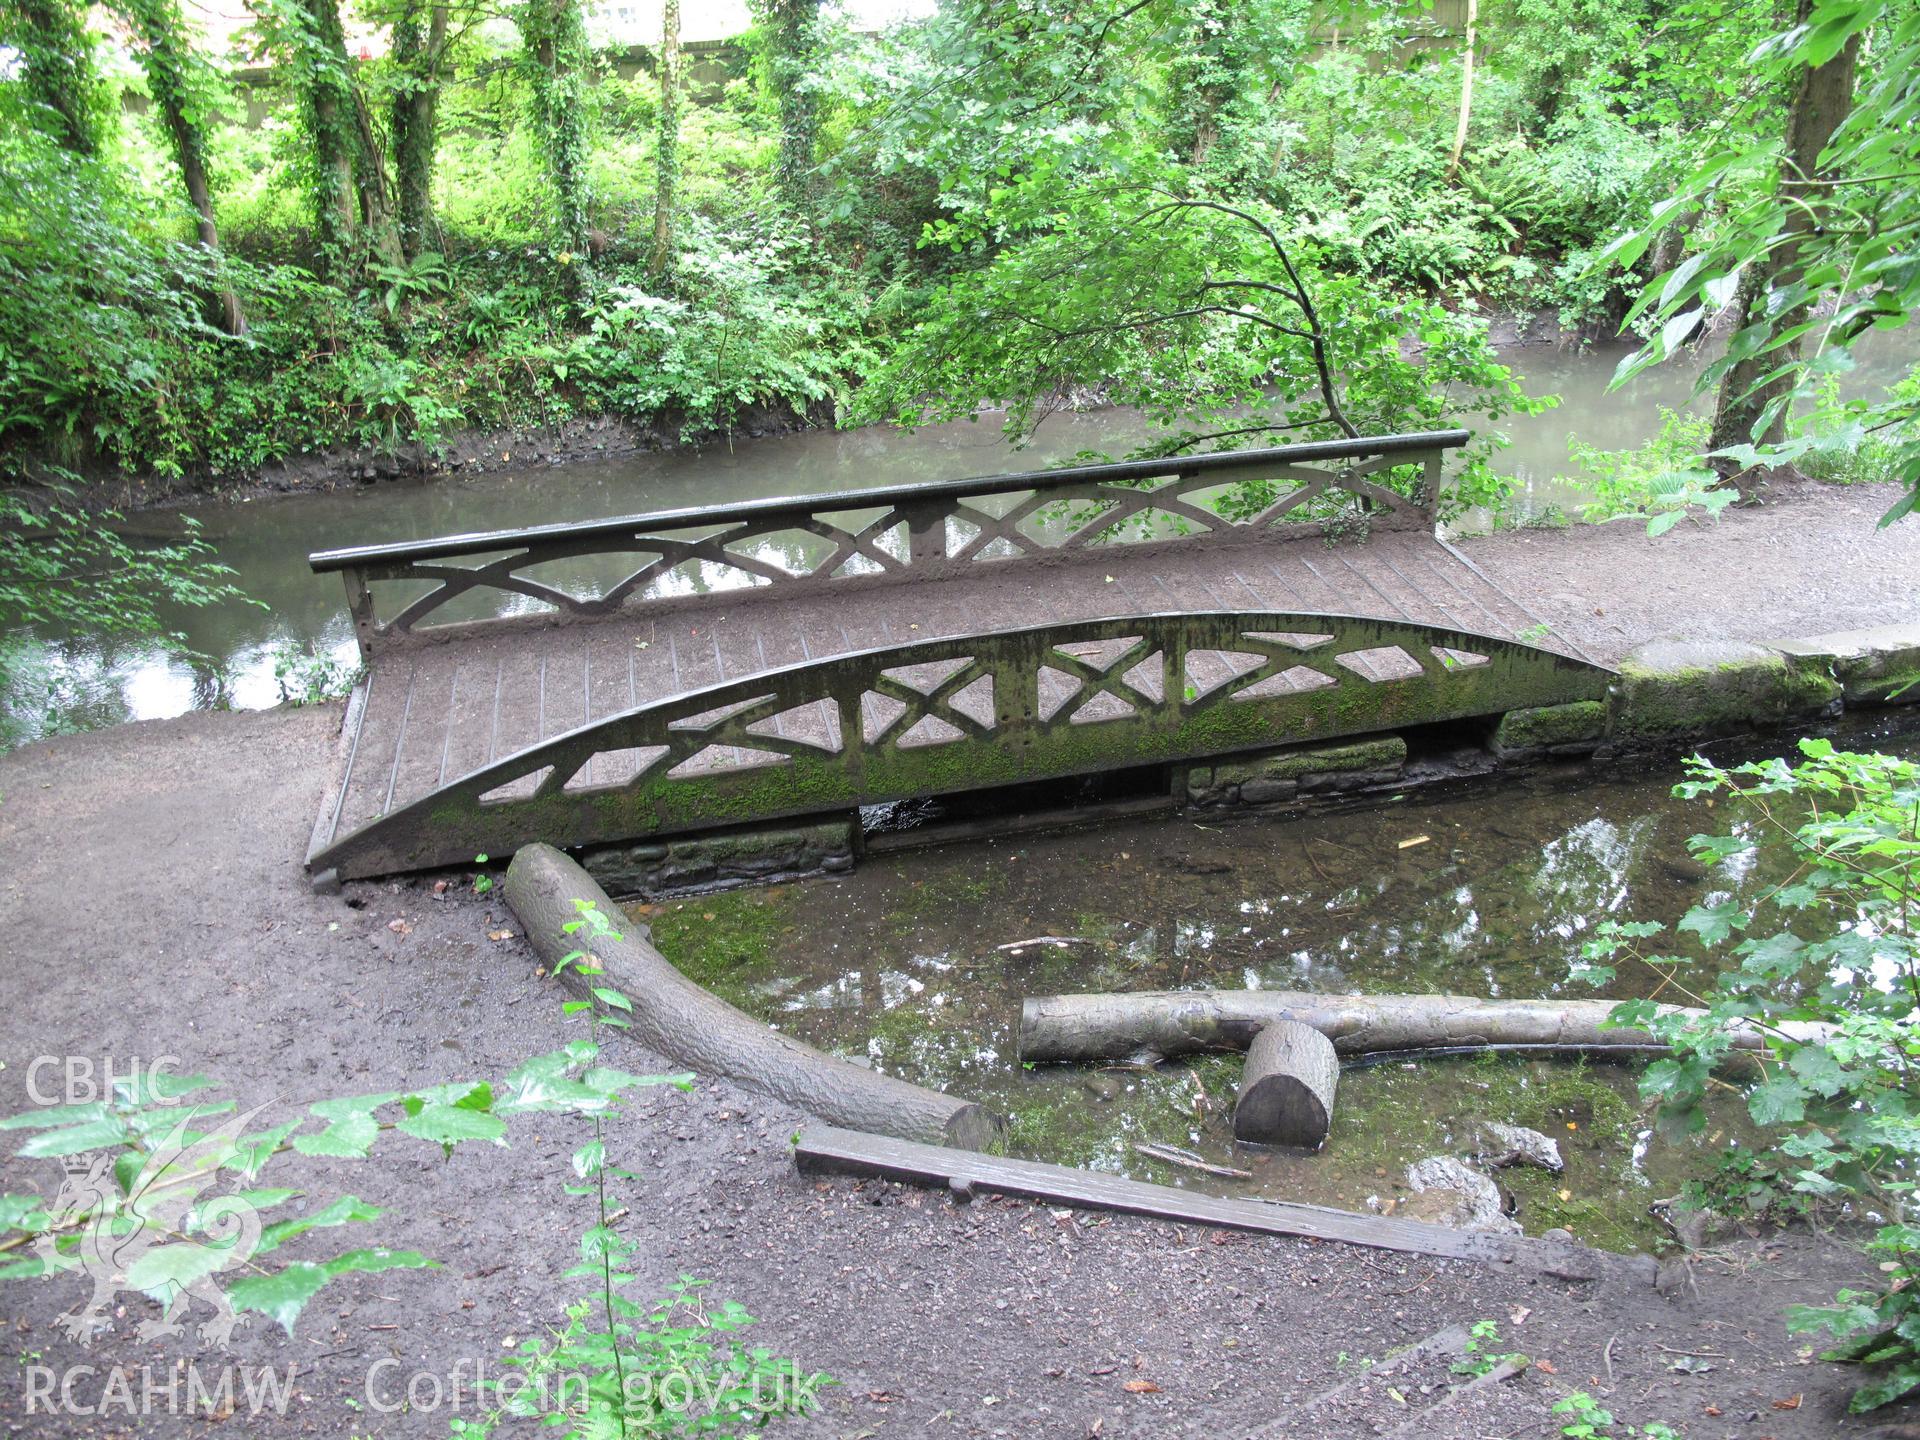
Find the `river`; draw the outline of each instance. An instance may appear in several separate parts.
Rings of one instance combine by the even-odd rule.
[[[289,655],[318,655],[350,668],[356,658],[339,578],[310,574],[304,556],[321,548],[599,517],[695,505],[943,479],[1051,465],[1088,449],[1120,454],[1147,432],[1133,412],[1055,413],[1022,451],[1007,446],[993,416],[909,432],[878,427],[845,432],[817,431],[561,466],[549,465],[198,506],[188,509],[254,605],[233,604],[169,616],[199,660],[183,660],[155,646],[113,644],[95,636],[31,636],[9,715],[0,718],[0,737],[18,742],[44,732],[176,715],[191,709],[266,707],[283,699],[275,668]],[[1615,450],[1640,445],[1659,428],[1659,407],[1690,405],[1691,375],[1676,365],[1657,369],[1616,392],[1606,388],[1623,349],[1614,345],[1517,347],[1506,355],[1532,393],[1559,395],[1558,408],[1505,422],[1512,443],[1499,462],[1516,483],[1513,517],[1576,511],[1582,495],[1568,479],[1568,437]],[[1862,386],[1885,385],[1905,371],[1912,349],[1883,345],[1855,377]],[[176,512],[135,516],[134,528],[160,536],[177,531]],[[1468,516],[1464,528],[1487,524],[1486,516]]]

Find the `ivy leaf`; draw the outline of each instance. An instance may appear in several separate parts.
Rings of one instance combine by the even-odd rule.
[[[227,1286],[227,1295],[236,1310],[261,1312],[279,1324],[289,1335],[306,1303],[329,1281],[349,1273],[372,1273],[401,1268],[438,1268],[437,1264],[416,1252],[367,1249],[348,1252],[325,1262],[296,1262],[274,1274],[246,1277]]]

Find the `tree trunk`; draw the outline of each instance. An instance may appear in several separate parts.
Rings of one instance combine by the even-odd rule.
[[[1458,169],[1468,137],[1471,115],[1477,34],[1477,0],[1467,0],[1465,48],[1463,56],[1461,87],[1456,130],[1446,170],[1446,178],[1450,183]]]
[[[663,15],[663,34],[657,74],[661,91],[658,128],[656,197],[650,269],[658,277],[667,277],[672,267],[673,239],[679,160],[679,92],[681,84],[680,27],[680,0],[665,0]]]
[[[572,951],[588,950],[599,969],[589,976],[568,965],[563,978],[588,992],[608,988],[619,991],[632,1008],[611,1011],[642,1045],[701,1074],[725,1076],[831,1123],[880,1135],[969,1149],[987,1149],[1004,1138],[1004,1121],[979,1104],[913,1085],[836,1059],[768,1027],[685,978],[647,941],[633,934],[612,938],[562,928],[580,920],[579,900],[589,904],[617,930],[624,928],[622,912],[580,865],[549,845],[535,844],[520,848],[509,868],[503,890],[532,947],[551,966]]]
[[[144,47],[139,56],[154,101],[166,125],[185,190],[196,215],[198,241],[208,252],[219,254],[218,230],[205,161],[206,140],[204,119],[194,101],[193,67],[204,64],[193,53],[176,0],[125,0],[120,9]],[[219,287],[212,298],[222,330],[233,337],[245,334],[246,322],[238,296],[230,288]],[[202,75],[201,84],[210,83],[212,77]]]
[[[440,83],[439,69],[446,43],[448,12],[446,3],[429,4],[427,25],[422,29],[419,0],[411,0],[393,26],[392,57],[407,83],[394,97],[391,119],[397,196],[399,238],[403,257],[409,264],[428,248],[432,221],[431,180],[437,145],[437,102]]]
[[[1280,1021],[1263,1028],[1251,1041],[1233,1119],[1236,1141],[1320,1149],[1329,1134],[1339,1076],[1339,1060],[1332,1042],[1316,1028],[1294,1021]]]
[[[1820,223],[1823,180],[1832,178],[1820,170],[1819,158],[1851,109],[1857,71],[1859,38],[1856,34],[1825,64],[1804,70],[1790,105],[1779,195],[1784,216],[1783,243],[1766,257],[1752,260],[1741,277],[1734,304],[1744,327],[1765,326],[1764,335],[1785,334],[1803,323],[1811,312],[1811,304],[1796,305],[1769,321],[1765,316],[1769,292],[1798,282],[1798,246]],[[1735,361],[1722,376],[1709,441],[1710,451],[1747,444],[1770,445],[1785,439],[1792,384],[1791,376],[1766,377],[1800,357],[1801,345],[1798,338]],[[1748,495],[1760,488],[1759,471],[1722,457],[1711,461],[1717,471]],[[1805,24],[1812,10],[1811,0],[1800,0],[1799,21]]]
[[[1200,1052],[1246,1049],[1262,1029],[1282,1021],[1298,1021],[1327,1035],[1341,1055],[1434,1048],[1528,1046],[1596,1054],[1654,1053],[1664,1050],[1648,1033],[1603,1025],[1616,1003],[1610,1000],[1492,1000],[1445,995],[1338,996],[1297,992],[1223,990],[1042,996],[1025,999],[1020,1026],[1020,1059],[1037,1062],[1084,1062],[1123,1058],[1143,1049],[1168,1058]],[[1755,1029],[1742,1029],[1732,1035],[1736,1049],[1763,1050],[1767,1036]],[[1822,1025],[1783,1026],[1795,1040],[1819,1039],[1828,1032]],[[1668,1006],[1667,1013],[1694,1013]]]

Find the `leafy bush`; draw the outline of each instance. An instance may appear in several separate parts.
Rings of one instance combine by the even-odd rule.
[[[1678,926],[1718,968],[1697,981],[1698,959],[1642,948],[1662,926],[1605,921],[1583,953],[1580,977],[1605,984],[1626,960],[1661,978],[1663,988],[1701,1007],[1703,1014],[1665,1013],[1651,1000],[1624,1001],[1611,1012],[1614,1023],[1644,1027],[1672,1047],[1673,1055],[1646,1068],[1642,1092],[1659,1102],[1663,1131],[1688,1134],[1703,1125],[1702,1105],[1717,1065],[1728,1059],[1736,1030],[1765,1036],[1760,1078],[1746,1093],[1753,1121],[1782,1133],[1776,1152],[1791,1162],[1777,1179],[1800,1196],[1866,1217],[1886,1215],[1868,1249],[1881,1258],[1881,1289],[1841,1292],[1832,1306],[1795,1306],[1786,1316],[1789,1330],[1832,1338],[1826,1358],[1878,1367],[1879,1374],[1855,1391],[1850,1408],[1867,1411],[1920,1389],[1920,1230],[1908,1221],[1920,1142],[1920,1042],[1912,1021],[1920,986],[1920,764],[1884,755],[1841,752],[1825,739],[1801,741],[1801,763],[1778,759],[1725,768],[1696,757],[1676,795],[1726,801],[1735,821],[1729,833],[1693,836],[1689,847],[1702,862],[1746,864],[1768,851],[1784,878],[1753,908],[1714,897],[1692,908]]]
[[[1595,523],[1620,519],[1645,520],[1649,536],[1664,534],[1697,509],[1715,518],[1739,496],[1702,458],[1706,447],[1708,420],[1660,406],[1661,427],[1655,438],[1636,450],[1606,451],[1569,437],[1570,457],[1587,473],[1576,481],[1595,495],[1593,501],[1581,507],[1582,518]]]

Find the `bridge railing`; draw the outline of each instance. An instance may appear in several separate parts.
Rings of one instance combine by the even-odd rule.
[[[638,705],[519,750],[338,835],[339,817],[308,859],[310,870],[351,878],[463,863],[479,852],[502,858],[534,838],[577,847],[649,839],[805,815],[848,813],[860,805],[1218,756],[1604,697],[1610,676],[1588,662],[1475,632],[1343,615],[1258,611],[1160,614],[1059,622],[868,650],[771,670]]]
[[[314,571],[342,573],[363,659],[409,636],[450,631],[516,611],[556,620],[597,619],[723,590],[760,591],[948,578],[974,567],[1119,544],[1231,543],[1371,529],[1430,529],[1444,454],[1468,442],[1470,431],[1451,430],[1291,445],[1259,450],[1076,467],[697,508],[325,551],[309,556]],[[1405,495],[1385,482],[1388,471],[1416,470]],[[396,594],[383,616],[379,601]]]

